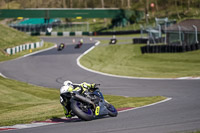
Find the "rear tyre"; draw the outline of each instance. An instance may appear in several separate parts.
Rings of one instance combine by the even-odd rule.
[[[86,105],[85,107],[83,103],[79,101],[73,100],[71,103],[71,108],[74,114],[76,115],[81,119],[87,121],[92,120],[94,117],[92,109],[87,107]]]

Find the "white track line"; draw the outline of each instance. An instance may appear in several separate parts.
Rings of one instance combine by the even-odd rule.
[[[19,58],[18,59],[26,57],[39,53],[50,50],[51,49],[55,48],[55,46],[51,46],[53,47],[48,47],[50,48],[40,50],[29,54],[27,54]]]
[[[87,68],[80,64],[80,59],[85,55],[94,49],[95,47],[96,46],[100,44],[100,41],[96,41],[95,46],[93,46],[78,57],[76,61],[77,61],[77,65],[83,69],[88,71],[91,72],[102,75],[107,76],[109,76],[119,78],[135,79],[139,79],[154,80],[189,80],[187,79],[194,80],[199,80],[200,78],[200,77],[188,77],[172,78],[152,78],[140,77],[124,76],[117,75],[105,73],[97,71]]]

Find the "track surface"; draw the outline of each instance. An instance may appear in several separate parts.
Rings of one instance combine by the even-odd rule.
[[[85,43],[81,49],[74,49],[71,38],[42,38],[46,41],[54,42],[58,44],[62,42],[67,42],[67,46],[63,51],[59,52],[55,49],[51,50],[27,57],[6,62],[0,63],[0,72],[10,78],[42,86],[57,88],[61,87],[61,82],[68,79],[77,83],[85,81],[93,83],[93,82],[101,84],[101,89],[104,94],[120,95],[125,96],[132,96],[136,97],[141,96],[155,96],[159,95],[174,98],[167,102],[160,104],[136,110],[121,113],[115,118],[107,118],[95,120],[87,122],[83,121],[69,122],[47,126],[26,129],[5,131],[9,133],[57,133],[76,133],[80,132],[89,133],[104,133],[108,132],[119,133],[163,133],[192,130],[200,130],[200,80],[152,80],[130,79],[117,78],[100,75],[86,71],[77,66],[76,61],[79,55],[91,47],[95,43],[88,40],[90,39],[84,37]]]

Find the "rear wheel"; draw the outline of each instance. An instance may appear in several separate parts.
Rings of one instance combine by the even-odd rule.
[[[79,101],[73,100],[71,104],[71,108],[74,114],[75,114],[81,119],[88,121],[93,119],[94,117],[92,109],[90,108],[85,104]]]

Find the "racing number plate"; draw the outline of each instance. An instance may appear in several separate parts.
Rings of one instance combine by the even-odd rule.
[[[101,106],[97,106],[95,111],[95,115],[98,116],[99,115],[100,107]]]

